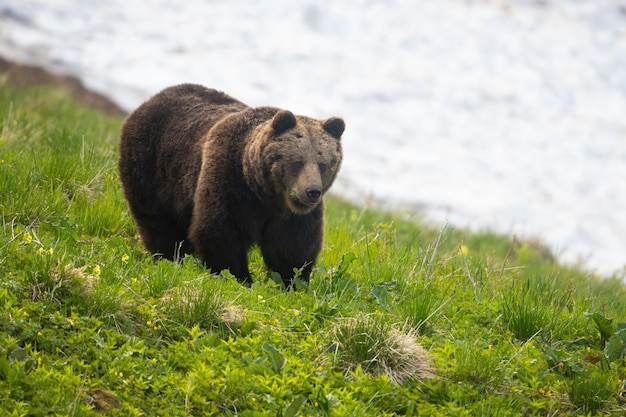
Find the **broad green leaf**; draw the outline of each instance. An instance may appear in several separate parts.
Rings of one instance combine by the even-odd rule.
[[[266,355],[270,362],[272,370],[276,373],[280,373],[286,364],[287,361],[284,355],[279,351],[272,345],[267,343],[262,345],[262,349],[266,352]]]
[[[306,401],[306,399],[303,395],[299,395],[284,409],[283,413],[283,417],[295,417],[298,413]]]
[[[604,350],[606,358],[609,362],[612,362],[623,357],[626,357],[626,327],[622,327],[612,336],[608,339]]]
[[[384,282],[383,284],[371,284],[371,293],[380,305],[384,307],[389,307],[391,303],[392,299],[391,294],[387,288],[387,286]]]
[[[345,276],[348,270],[349,265],[355,260],[358,258],[351,252],[346,252],[342,257],[337,267],[335,272],[337,276],[337,277],[341,277]]]
[[[22,348],[16,348],[16,349],[12,351],[10,355],[8,356],[10,360],[23,362],[29,359],[31,357],[30,356],[26,350]]]
[[[602,346],[615,332],[615,329],[612,323],[612,319],[609,318],[598,312],[591,313],[587,311],[584,315],[592,319],[596,327],[600,333]]]

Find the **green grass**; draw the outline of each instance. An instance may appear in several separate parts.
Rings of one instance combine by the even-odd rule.
[[[116,175],[117,141],[122,121],[79,106],[62,91],[50,88],[14,88],[0,81],[0,415],[17,416],[70,415],[165,416],[232,415],[252,416],[349,415],[514,416],[621,415],[625,414],[626,289],[619,277],[601,280],[578,268],[559,265],[538,242],[517,242],[505,236],[428,226],[406,214],[359,208],[333,198],[327,198],[326,243],[309,285],[298,283],[296,291],[284,291],[264,269],[258,250],[251,253],[252,287],[243,287],[230,275],[211,276],[190,256],[177,263],[153,260],[140,244]]]

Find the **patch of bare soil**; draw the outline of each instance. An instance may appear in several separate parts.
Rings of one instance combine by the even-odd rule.
[[[63,75],[55,75],[41,68],[10,61],[0,57],[0,73],[5,74],[8,78],[9,83],[16,86],[51,85],[66,89],[81,104],[104,112],[110,115],[117,116],[125,116],[127,113],[115,103],[103,95],[93,92],[86,88],[80,80],[75,77]]]

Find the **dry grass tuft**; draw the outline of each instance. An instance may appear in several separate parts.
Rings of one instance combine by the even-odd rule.
[[[363,371],[373,376],[384,375],[394,384],[403,384],[408,381],[434,378],[435,374],[432,367],[432,357],[417,341],[413,330],[405,331],[394,328],[386,321],[380,318],[368,316],[359,316],[340,323],[333,329],[330,352],[333,356],[334,366],[348,374],[360,367]]]

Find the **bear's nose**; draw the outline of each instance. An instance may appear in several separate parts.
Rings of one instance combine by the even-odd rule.
[[[308,198],[311,203],[317,202],[320,197],[322,193],[322,190],[320,186],[316,185],[311,185],[313,186],[309,186],[306,190],[306,194]]]

